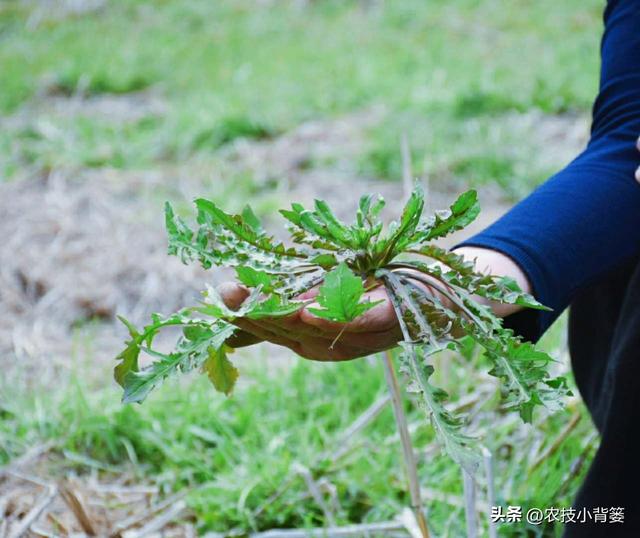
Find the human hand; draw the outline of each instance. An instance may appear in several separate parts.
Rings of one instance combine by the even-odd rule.
[[[403,338],[395,312],[385,289],[379,286],[365,294],[365,299],[382,302],[351,322],[346,324],[333,322],[313,315],[308,309],[319,308],[318,303],[312,303],[290,316],[279,318],[266,318],[259,320],[237,319],[233,322],[244,331],[236,334],[229,343],[234,347],[242,347],[263,341],[267,341],[287,347],[304,358],[322,361],[343,361],[365,356],[394,347]],[[502,253],[484,248],[466,246],[455,249],[456,253],[475,263],[478,270],[486,273],[514,278],[523,291],[531,294],[531,286],[521,268],[512,260]],[[246,288],[234,282],[227,282],[217,288],[228,307],[236,310],[250,293]],[[496,303],[475,295],[474,300],[491,308],[497,316],[504,317],[521,309],[519,305]],[[424,282],[432,277],[422,274],[421,281],[415,280],[415,284],[435,296],[449,309],[456,310],[456,306],[447,298]],[[311,300],[319,293],[316,287],[299,296],[299,300]]]
[[[229,344],[239,347],[263,341],[267,341],[287,347],[304,358],[322,361],[343,361],[365,356],[394,347],[403,337],[392,305],[386,292],[382,286],[365,293],[365,300],[383,301],[353,321],[345,324],[333,322],[315,316],[309,312],[309,308],[319,308],[318,303],[311,303],[297,312],[287,317],[252,320],[240,318],[233,322],[244,331],[235,336]],[[234,282],[226,282],[218,287],[218,291],[225,302],[231,309],[237,309],[249,293],[246,288]],[[316,288],[300,295],[297,299],[306,301],[314,298],[319,293]]]

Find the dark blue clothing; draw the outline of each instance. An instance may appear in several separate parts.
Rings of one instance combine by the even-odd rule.
[[[605,31],[601,48],[602,64],[599,94],[594,104],[591,138],[585,151],[563,170],[545,183],[493,225],[464,243],[499,250],[514,259],[528,275],[536,297],[543,303],[553,308],[553,312],[522,311],[505,319],[505,323],[530,340],[536,340],[567,306],[571,305],[569,320],[569,348],[576,383],[601,437],[598,450],[574,503],[575,511],[624,511],[624,523],[602,523],[592,519],[584,523],[566,523],[563,538],[589,538],[640,537],[640,467],[635,432],[640,421],[640,186],[633,176],[640,163],[636,142],[640,134],[640,0],[609,0],[605,12]]]
[[[602,63],[599,94],[593,107],[593,120],[590,140],[586,150],[563,170],[542,185],[495,223],[461,244],[491,248],[504,253],[518,263],[528,276],[537,299],[552,308],[552,312],[525,311],[509,317],[505,323],[530,340],[537,340],[570,303],[577,294],[640,252],[640,186],[634,179],[635,170],[640,164],[640,153],[635,146],[640,133],[640,0],[610,0],[605,11],[605,31],[601,48]]]

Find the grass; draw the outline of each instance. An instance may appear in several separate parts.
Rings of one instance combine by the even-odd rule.
[[[0,423],[0,463],[36,444],[52,438],[57,444],[58,472],[99,470],[106,476],[127,471],[167,492],[188,488],[188,503],[196,516],[199,532],[319,526],[329,523],[320,509],[310,497],[302,478],[294,479],[281,497],[256,516],[256,511],[291,475],[294,462],[311,467],[314,478],[332,484],[339,504],[335,516],[338,523],[383,521],[395,517],[409,502],[401,460],[401,449],[389,405],[370,426],[350,440],[350,449],[338,460],[320,456],[343,447],[340,434],[386,389],[380,360],[370,359],[340,364],[324,364],[292,359],[264,369],[264,362],[271,359],[266,348],[250,356],[240,351],[236,360],[244,379],[234,396],[227,399],[214,392],[204,377],[169,382],[141,406],[121,406],[117,387],[104,383],[106,372],[83,373],[86,356],[95,353],[89,336],[79,341],[73,374],[67,384],[54,391],[38,390],[37,383],[28,394],[15,388],[25,384],[9,378],[0,383],[3,419]],[[499,504],[532,507],[569,506],[583,473],[571,477],[570,468],[579,457],[592,427],[586,416],[559,449],[532,472],[532,462],[552,444],[568,421],[568,412],[536,416],[535,427],[522,425],[517,418],[495,410],[495,395],[478,407],[473,429],[484,435],[486,445],[496,454],[496,487]],[[459,469],[432,447],[433,434],[421,412],[407,401],[407,411],[418,453],[421,483],[430,490],[462,499],[462,487]],[[467,358],[444,357],[438,361],[437,384],[461,397],[476,392],[483,379],[470,373],[482,368],[483,358],[472,354]],[[431,499],[427,502],[430,526],[439,536],[463,536],[463,508]],[[502,536],[559,536],[560,526],[527,529],[524,523],[503,524]],[[548,346],[556,346],[561,327],[546,337]],[[573,412],[585,413],[579,405]]]
[[[175,170],[186,165],[217,172],[209,186],[225,207],[243,206],[248,196],[264,214],[281,205],[246,169],[238,171],[224,161],[224,147],[238,138],[268,140],[308,120],[337,118],[371,108],[383,108],[382,119],[365,133],[366,142],[353,162],[354,174],[394,180],[402,176],[398,141],[404,132],[411,142],[413,169],[448,190],[495,184],[511,199],[518,199],[562,164],[539,161],[529,128],[515,128],[511,118],[526,114],[562,116],[587,113],[597,88],[601,0],[536,1],[412,0],[371,3],[353,0],[316,0],[302,8],[295,1],[111,0],[95,14],[42,19],[37,26],[27,24],[34,8],[23,1],[10,0],[0,3],[0,122],[0,182],[48,170],[117,169],[130,175],[149,170]],[[142,406],[122,406],[108,372],[111,362],[98,360],[90,338],[79,347],[70,380],[56,380],[55,391],[28,376],[0,378],[0,462],[6,462],[42,440],[56,439],[60,472],[97,467],[107,474],[133,472],[140,480],[159,484],[166,492],[187,488],[200,531],[324,525],[326,520],[300,479],[257,517],[254,512],[290,474],[293,461],[310,466],[321,452],[334,450],[342,432],[385,389],[381,365],[373,359],[334,365],[292,361],[274,373],[270,355],[240,361],[245,380],[230,400],[214,394],[204,379],[168,384]],[[492,432],[484,439],[497,456],[496,478],[500,504],[542,507],[569,506],[582,475],[570,476],[570,468],[579,458],[592,427],[586,416],[559,449],[538,468],[530,472],[532,460],[550,446],[569,421],[565,412],[539,418],[533,428],[511,421],[490,402],[479,410],[477,429]],[[387,410],[353,441],[353,449],[336,463],[320,461],[312,473],[334,485],[340,506],[335,515],[338,523],[392,519],[408,501],[391,409]],[[421,413],[408,404],[424,486],[459,498],[463,492],[459,471],[447,458],[431,451],[432,434]],[[127,100],[131,93],[160,97],[163,109],[121,118],[93,111],[66,113],[51,106],[83,94],[89,103],[106,97]],[[455,394],[471,394],[484,379],[474,374],[479,357],[471,365],[456,358],[436,375],[439,385]],[[440,501],[428,501],[429,521],[438,536],[463,536],[463,510]],[[560,527],[538,528],[516,523],[501,525],[501,536],[560,536]],[[545,347],[559,353],[561,324],[546,338]],[[304,165],[331,167],[332,155]]]
[[[0,6],[0,72],[4,73],[0,96],[0,114],[12,114],[28,103],[46,103],[46,95],[123,95],[144,90],[159,94],[168,102],[167,110],[148,121],[114,121],[107,116],[59,115],[45,108],[27,121],[26,131],[40,133],[37,145],[21,130],[6,129],[0,137],[0,174],[10,178],[25,166],[55,167],[104,166],[138,169],[185,161],[200,153],[209,157],[221,146],[239,136],[267,137],[313,118],[336,117],[378,105],[385,106],[386,115],[370,135],[373,149],[363,150],[361,169],[380,177],[397,177],[397,166],[388,156],[396,153],[401,133],[407,132],[419,164],[426,158],[447,163],[469,142],[462,137],[467,120],[478,117],[487,126],[506,112],[538,110],[551,114],[588,110],[596,92],[601,4],[599,0],[558,2],[477,2],[473,0],[384,2],[382,8],[368,7],[365,2],[328,0],[310,2],[305,9],[290,1],[262,5],[244,0],[213,2],[198,0],[156,2],[111,0],[103,10],[82,16],[43,20],[35,29],[24,24],[30,11],[14,0]],[[489,141],[479,142],[479,153],[502,160],[505,146]],[[516,179],[530,187],[550,170],[533,170]],[[460,181],[473,182],[475,176],[461,173]],[[526,147],[527,141],[520,138],[508,141]]]

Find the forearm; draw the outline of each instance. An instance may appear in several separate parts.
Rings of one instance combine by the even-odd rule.
[[[501,277],[509,277],[515,280],[521,289],[525,292],[530,294],[532,290],[531,285],[527,276],[520,266],[508,256],[500,252],[485,248],[469,246],[463,246],[453,249],[456,253],[464,257],[464,259],[475,263],[477,270],[483,273]],[[491,307],[494,313],[500,317],[505,317],[523,309],[519,305],[499,303],[479,296],[473,298],[481,303]]]
[[[476,247],[497,251],[514,261],[528,279],[531,293],[541,302],[551,308],[551,312],[522,312],[508,318],[513,328],[530,339],[536,340],[569,304],[577,292],[602,278],[609,272],[640,252],[640,187],[634,178],[640,159],[636,144],[640,129],[640,32],[640,11],[635,0],[622,0],[609,3],[606,16],[606,28],[602,49],[602,70],[599,96],[595,102],[591,140],[582,154],[486,230],[462,243],[465,249]]]

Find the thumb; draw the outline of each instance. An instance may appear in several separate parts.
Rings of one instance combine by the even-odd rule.
[[[220,295],[226,305],[233,310],[237,310],[248,296],[249,292],[247,288],[234,282],[225,282],[216,287],[216,290]]]

